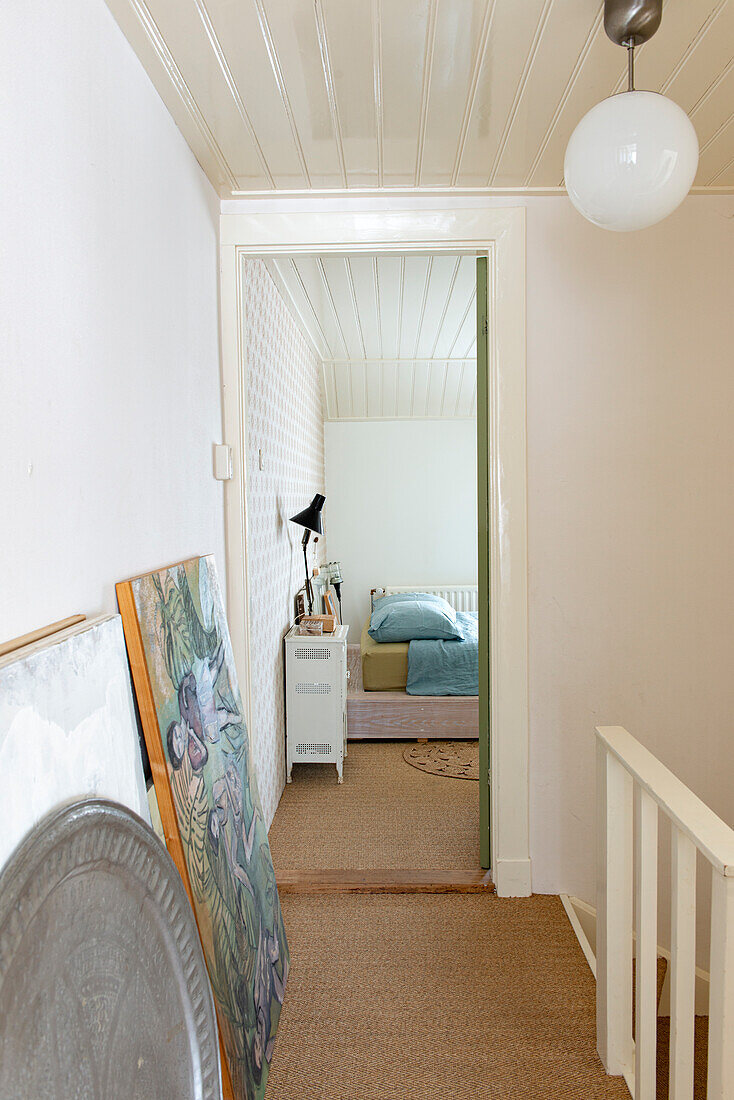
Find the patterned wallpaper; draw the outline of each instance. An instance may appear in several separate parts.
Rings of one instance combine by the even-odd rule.
[[[248,519],[253,748],[265,821],[269,827],[285,783],[285,728],[283,638],[292,620],[294,595],[304,583],[301,531],[287,519],[308,504],[316,492],[324,492],[324,433],[319,364],[298,329],[261,260],[245,260],[246,357],[248,365]],[[310,562],[326,560],[324,537],[310,551]],[[263,470],[259,469],[259,451],[263,457]]]

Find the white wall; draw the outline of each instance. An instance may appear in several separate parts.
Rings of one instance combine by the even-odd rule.
[[[472,420],[408,420],[400,421],[326,422],[325,429],[326,494],[325,517],[329,560],[341,560],[343,575],[343,618],[350,626],[350,642],[357,643],[369,609],[369,591],[378,585],[427,584],[473,584],[477,579],[476,423]]]
[[[4,517],[0,576],[0,638],[8,638],[77,611],[115,610],[114,584],[118,579],[194,554],[213,552],[224,571],[222,492],[212,476],[212,443],[221,438],[218,342],[218,200],[102,0],[4,0],[0,14],[0,100],[2,143],[0,162],[0,408],[0,513]]]
[[[731,728],[734,705],[734,430],[734,198],[689,198],[677,213],[657,227],[631,235],[606,233],[585,223],[563,198],[528,203],[528,397],[532,883],[536,891],[567,891],[594,902],[594,725],[622,723],[729,823],[734,825],[734,763]]]

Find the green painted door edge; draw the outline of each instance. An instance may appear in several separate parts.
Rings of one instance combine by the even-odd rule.
[[[489,497],[489,424],[488,355],[488,257],[477,257],[476,279],[477,323],[477,477],[478,499],[478,605],[479,617],[479,814],[480,850],[481,867],[486,869],[490,867],[490,692],[490,520]]]

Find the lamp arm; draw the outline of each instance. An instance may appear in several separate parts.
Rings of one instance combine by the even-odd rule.
[[[307,548],[311,533],[310,529],[306,528],[303,535],[302,544],[304,558],[305,578],[305,586],[309,615],[313,615],[313,591],[309,574],[307,554]]]

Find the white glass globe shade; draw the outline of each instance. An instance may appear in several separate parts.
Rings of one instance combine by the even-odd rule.
[[[685,112],[670,99],[650,91],[631,91],[615,95],[600,102],[582,118],[570,138],[565,155],[565,182],[571,202],[583,216],[597,226],[614,231],[636,230],[655,224],[673,212],[689,192],[697,170],[699,150],[695,129]]]

